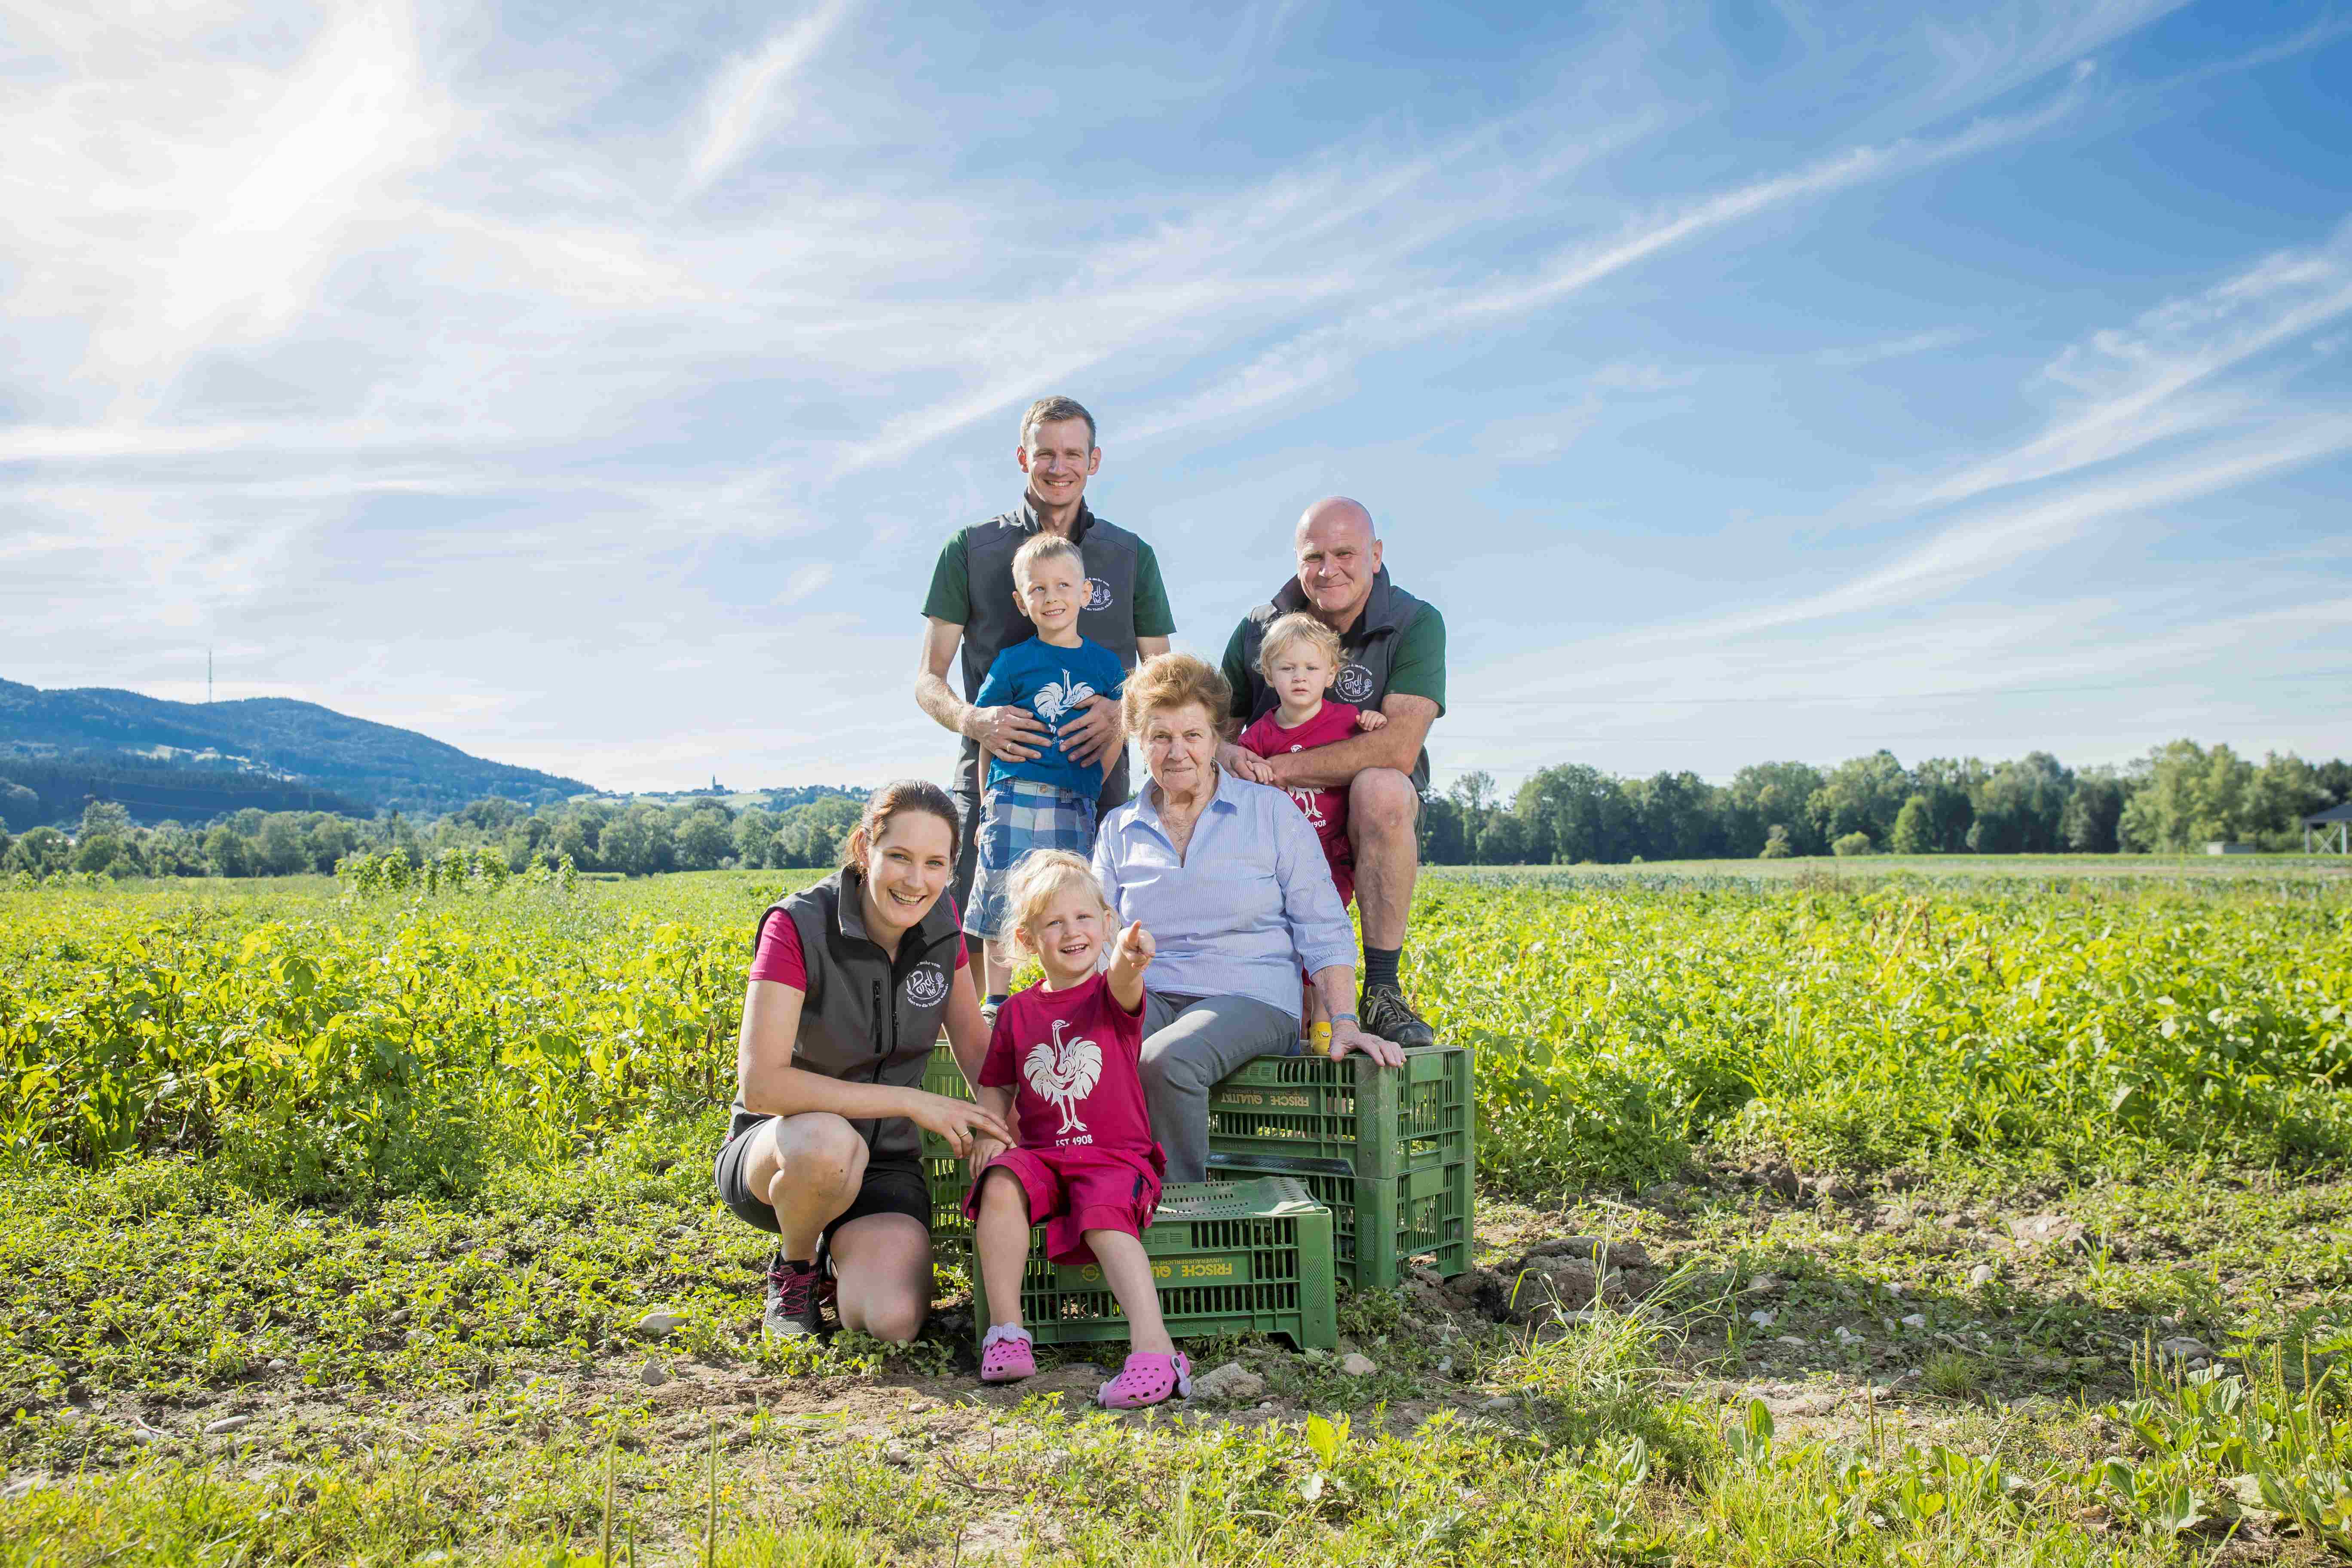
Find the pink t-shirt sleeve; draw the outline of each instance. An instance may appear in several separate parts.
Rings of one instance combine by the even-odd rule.
[[[807,988],[807,973],[804,955],[796,926],[789,915],[779,910],[764,923],[749,973],[750,980],[779,983],[804,992]]]
[[[1101,1012],[1108,1021],[1108,1030],[1129,1058],[1139,1058],[1144,1007],[1149,996],[1148,989],[1139,996],[1137,1009],[1131,1013],[1122,1008],[1105,974],[1102,991]]]
[[[779,911],[764,924],[748,977],[752,980],[780,983],[805,992],[808,984],[805,958],[797,929],[790,916]],[[969,968],[969,949],[963,934],[960,930],[956,968],[961,971]]]
[[[1315,744],[1330,744],[1352,738],[1359,732],[1357,721],[1362,710],[1356,706],[1341,702],[1327,701],[1323,711],[1318,717],[1325,722],[1318,726],[1318,737]]]
[[[1234,742],[1242,749],[1258,756],[1268,756],[1275,743],[1270,733],[1275,716],[1269,714],[1252,723],[1242,731]]]

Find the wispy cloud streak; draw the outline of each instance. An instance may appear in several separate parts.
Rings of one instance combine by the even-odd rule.
[[[1951,504],[1994,489],[2043,480],[2110,460],[2179,437],[2214,429],[2247,416],[2250,393],[2244,388],[2213,390],[2215,379],[2281,346],[2325,329],[2352,310],[2352,223],[2347,223],[2321,246],[2272,255],[2207,290],[2149,311],[2130,327],[2102,331],[2062,355],[2048,370],[2049,380],[2078,396],[2046,429],[2015,447],[1915,486],[1898,487],[1885,498],[1892,506],[1923,508]]]
[[[821,0],[812,12],[771,35],[756,52],[730,61],[710,85],[703,107],[703,129],[688,162],[689,179],[696,189],[705,188],[721,178],[755,148],[759,137],[783,113],[776,100],[836,31],[853,10],[853,0]]]
[[[1604,240],[1569,245],[1531,273],[1491,278],[1472,285],[1434,288],[1381,301],[1348,319],[1317,328],[1261,354],[1218,383],[1148,418],[1135,438],[1156,439],[1212,420],[1229,419],[1281,404],[1321,387],[1340,391],[1345,370],[1367,355],[1451,331],[1489,330],[1502,321],[1539,312],[1666,251],[1784,206],[1825,196],[1874,179],[1965,157],[2032,135],[2068,111],[2074,100],[2064,96],[2029,115],[1982,121],[1947,138],[1849,149],[1792,171],[1748,182],[1666,212],[1635,219]]]

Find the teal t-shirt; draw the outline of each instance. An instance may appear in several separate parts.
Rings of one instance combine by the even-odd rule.
[[[1084,637],[1073,647],[1054,647],[1034,637],[1007,647],[996,658],[972,702],[978,708],[1020,703],[1028,707],[1050,731],[1056,731],[1089,697],[1098,696],[1115,700],[1121,695],[1125,672],[1116,654]],[[1069,789],[1092,803],[1101,792],[1105,770],[1099,765],[1082,766],[1068,756],[1057,733],[1034,759],[1013,763],[992,757],[988,760],[988,784],[1010,777],[1038,780]]]

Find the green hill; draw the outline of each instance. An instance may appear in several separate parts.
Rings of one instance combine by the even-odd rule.
[[[41,795],[46,816],[71,815],[85,794],[121,797],[142,819],[196,819],[248,805],[288,810],[312,800],[320,809],[398,810],[412,815],[437,815],[487,795],[540,804],[593,790],[582,781],[478,758],[417,732],[351,717],[315,704],[283,699],[254,699],[203,704],[173,702],[112,689],[44,689],[0,679],[0,773]],[[52,795],[73,795],[68,812]]]

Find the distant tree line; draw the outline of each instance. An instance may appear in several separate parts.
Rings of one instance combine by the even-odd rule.
[[[206,823],[247,808],[269,813],[316,811],[357,817],[373,815],[370,803],[343,793],[247,768],[226,760],[206,763],[183,758],[148,758],[134,753],[68,752],[36,753],[0,743],[0,827],[21,834],[40,824],[72,826],[90,798],[121,804],[132,819],[152,823],[167,819]]]
[[[538,864],[554,869],[567,858],[577,869],[632,875],[730,868],[779,868],[831,867],[860,809],[859,796],[832,792],[775,812],[756,806],[738,812],[714,797],[667,805],[590,799],[538,808],[489,797],[421,825],[395,812],[374,819],[326,812],[238,810],[207,825],[188,826],[173,821],[142,826],[119,802],[90,801],[72,828],[45,823],[16,835],[0,826],[0,874],[91,873],[111,877],[257,877],[332,872],[346,856],[400,853],[418,868],[449,851],[494,850],[514,874]]]
[[[856,823],[861,799],[845,793],[828,793],[776,812],[758,805],[737,810],[713,796],[664,804],[641,800],[624,804],[591,798],[536,811],[497,798],[479,800],[434,825],[431,848],[494,844],[504,847],[511,869],[523,870],[536,857],[550,863],[565,855],[582,870],[614,871],[634,876],[677,870],[813,868],[835,865],[843,838]]]
[[[2126,766],[2069,769],[2046,752],[1990,764],[1978,759],[1932,759],[1907,768],[1885,750],[1824,769],[1798,762],[1751,764],[1720,786],[1685,772],[1629,780],[1581,763],[1540,770],[1506,801],[1490,774],[1474,772],[1424,802],[1423,858],[1434,864],[1558,864],[1824,855],[2189,852],[2218,839],[2273,849],[2300,848],[2299,817],[2352,797],[2352,763],[2313,763],[2273,752],[2258,764],[2221,744],[2208,749],[2183,739]]]
[[[1824,855],[2188,852],[2216,839],[2281,850],[2300,847],[2299,817],[2352,797],[2352,764],[2273,753],[2258,763],[2230,750],[2179,740],[2127,766],[2069,769],[2044,752],[2001,763],[1936,758],[1907,768],[1885,750],[1825,769],[1797,762],[1750,765],[1719,786],[1685,772],[1629,780],[1581,763],[1542,769],[1505,801],[1489,773],[1474,773],[1424,801],[1422,854],[1432,864],[1516,865]],[[0,827],[0,874],[92,873],[112,877],[257,877],[331,872],[346,856],[399,852],[417,867],[449,851],[494,851],[515,874],[537,865],[640,876],[677,870],[831,867],[861,806],[856,792],[795,792],[799,804],[735,809],[718,797],[623,801],[586,798],[538,807],[490,797],[421,824],[394,812],[373,819],[322,811],[239,810],[205,824],[138,824],[120,802],[89,801],[74,826]],[[16,802],[0,783],[0,813]]]

